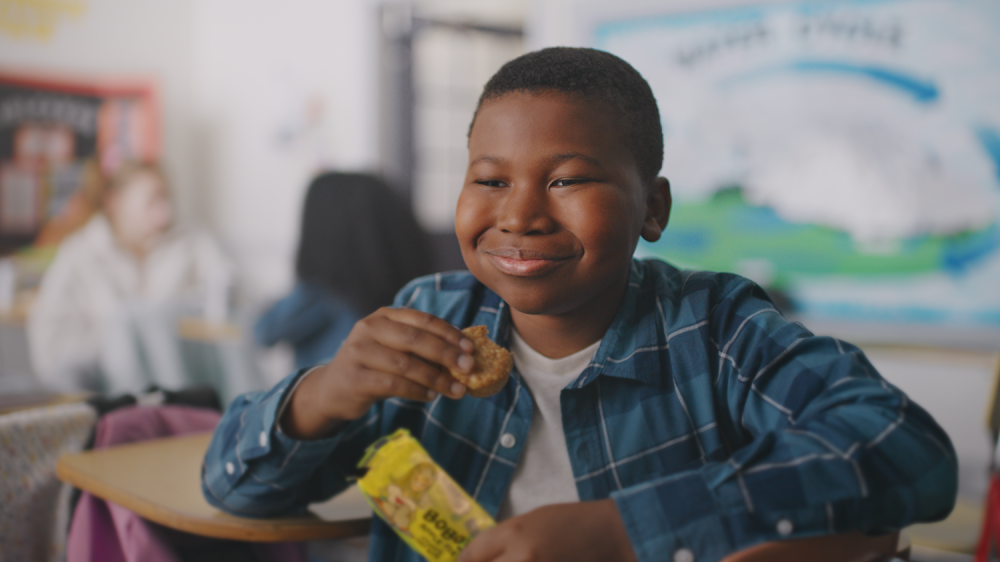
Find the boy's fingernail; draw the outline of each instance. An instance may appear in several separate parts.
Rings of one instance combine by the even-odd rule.
[[[458,364],[461,369],[466,372],[471,371],[475,364],[474,358],[468,355],[461,355],[458,359]]]
[[[475,344],[470,340],[464,337],[460,342],[460,347],[465,351],[469,353],[474,352],[475,348]]]
[[[437,397],[437,393],[433,391],[429,390],[427,392],[427,398],[430,400],[432,400],[436,398]]]
[[[464,396],[465,388],[462,384],[455,382],[457,383],[452,383],[451,388],[451,392],[455,397],[460,398],[463,394]]]

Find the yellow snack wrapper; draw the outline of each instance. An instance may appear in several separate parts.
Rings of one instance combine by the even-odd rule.
[[[418,441],[403,428],[377,441],[369,447],[358,466],[368,471],[358,482],[359,487],[376,513],[391,526],[408,545],[431,562],[453,562],[468,542],[480,532],[495,525],[491,516],[462,489],[428,454]]]

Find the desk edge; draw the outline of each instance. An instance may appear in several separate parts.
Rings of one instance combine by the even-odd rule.
[[[154,504],[140,497],[119,490],[99,480],[78,472],[67,465],[64,459],[73,455],[63,455],[56,461],[56,475],[59,480],[68,483],[101,499],[125,506],[143,518],[176,530],[213,538],[259,542],[293,542],[309,540],[341,538],[367,534],[371,523],[370,517],[333,522],[318,523],[314,526],[292,529],[282,529],[276,524],[281,519],[260,519],[242,518],[238,521],[228,521],[194,516]]]

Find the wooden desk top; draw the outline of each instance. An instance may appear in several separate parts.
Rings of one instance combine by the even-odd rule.
[[[241,518],[226,514],[208,504],[202,495],[200,480],[201,463],[212,433],[189,436],[163,439],[62,456],[57,462],[56,471],[58,478],[107,501],[111,501],[129,509],[149,520],[171,528],[199,535],[225,539],[265,542],[310,540],[362,535],[368,532],[372,512],[358,489],[354,487],[325,503],[313,505],[310,514],[295,517],[264,519]]]

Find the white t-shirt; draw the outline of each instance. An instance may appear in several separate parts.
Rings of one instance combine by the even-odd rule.
[[[577,379],[597,351],[600,341],[565,358],[551,359],[542,355],[527,345],[515,330],[512,337],[510,349],[516,366],[524,383],[530,391],[534,402],[532,420],[527,439],[509,489],[500,507],[498,515],[499,520],[522,514],[544,505],[579,501],[563,429],[560,394],[567,385]]]

